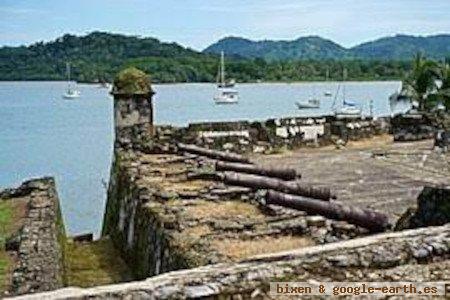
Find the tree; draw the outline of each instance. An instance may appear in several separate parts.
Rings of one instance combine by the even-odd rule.
[[[437,65],[434,61],[428,60],[419,52],[414,58],[411,71],[408,75],[403,82],[403,89],[406,94],[413,100],[417,101],[419,104],[419,109],[423,110],[429,106],[429,95],[436,91],[436,81],[438,78],[438,74]]]
[[[437,92],[437,99],[445,106],[447,111],[450,111],[450,67],[448,63],[444,63],[440,70],[439,75],[439,79],[441,82],[440,86]]]

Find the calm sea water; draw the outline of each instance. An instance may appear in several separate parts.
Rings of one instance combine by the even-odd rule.
[[[99,232],[103,215],[106,191],[104,183],[108,182],[113,140],[112,115],[113,103],[106,90],[93,85],[78,85],[82,96],[76,100],[64,100],[60,97],[66,87],[64,82],[0,82],[0,188],[18,185],[22,181],[31,177],[54,176],[56,180],[66,227],[70,235],[86,232]],[[266,118],[308,115],[319,115],[329,113],[334,97],[322,96],[325,91],[336,93],[337,83],[298,83],[293,84],[242,84],[238,86],[241,99],[239,104],[218,106],[213,103],[212,99],[216,88],[211,84],[189,84],[155,85],[155,118],[157,123],[184,125],[190,122],[236,120],[262,120]],[[400,87],[400,82],[368,82],[354,83],[346,83],[347,98],[361,106],[366,114],[369,114],[369,100],[374,99],[374,115],[390,115],[388,96]],[[314,96],[322,99],[322,108],[315,110],[298,111],[294,103]]]

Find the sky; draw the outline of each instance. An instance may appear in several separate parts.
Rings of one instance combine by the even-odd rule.
[[[429,35],[443,33],[450,33],[450,0],[290,0],[268,1],[264,0],[117,0],[0,0],[0,46],[13,46],[53,40],[66,33],[81,35],[94,31],[105,31],[143,36],[152,36],[166,42],[176,42],[184,46],[199,50],[226,36],[238,36],[256,40],[268,39],[283,40],[295,39],[302,36],[317,35],[330,39],[344,46],[349,47],[385,36],[397,34]]]

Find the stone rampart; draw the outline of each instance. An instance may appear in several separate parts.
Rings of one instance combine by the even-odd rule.
[[[212,265],[199,268],[168,273],[137,282],[86,289],[68,288],[44,294],[25,296],[17,299],[162,299],[196,299],[204,297],[218,299],[268,299],[268,286],[270,281],[303,281],[314,280],[314,282],[335,281],[357,282],[366,281],[440,281],[450,278],[450,225],[439,226],[377,235],[348,241],[255,257],[237,263]]]
[[[7,250],[14,252],[16,259],[12,279],[12,294],[21,294],[38,292],[52,290],[63,287],[64,281],[64,268],[63,264],[64,254],[64,243],[65,235],[63,222],[61,216],[58,197],[53,178],[43,178],[39,179],[35,179],[24,182],[19,188],[6,190],[1,193],[1,198],[6,198],[12,201],[19,197],[27,200],[27,206],[22,228],[16,234],[7,241]]]
[[[251,152],[257,153],[270,152],[279,148],[285,148],[292,149],[304,146],[322,146],[331,144],[340,139],[345,142],[351,140],[359,140],[390,132],[390,118],[384,118],[374,119],[370,118],[348,119],[338,119],[328,116],[322,117],[298,117],[274,119],[258,122],[241,121],[229,122],[211,122],[195,123],[183,128],[165,127],[160,127],[158,131],[158,137],[164,137],[169,141],[173,139],[187,143],[191,143],[210,148],[227,150],[240,153]]]

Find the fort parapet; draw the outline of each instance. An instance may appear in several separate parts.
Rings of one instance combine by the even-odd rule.
[[[421,281],[425,282],[442,280],[449,277],[450,264],[449,253],[450,225],[377,235],[344,242],[306,248],[280,253],[249,258],[238,263],[219,264],[169,273],[135,282],[89,289],[69,288],[53,292],[19,298],[32,300],[44,297],[49,300],[64,299],[174,299],[269,299],[275,295],[269,295],[269,283],[279,281],[324,282],[399,281],[414,282]]]
[[[12,258],[11,286],[7,289],[7,293],[18,294],[23,294],[53,290],[64,286],[64,254],[65,232],[60,210],[58,197],[53,178],[41,178],[27,181],[17,188],[4,190],[0,194],[0,201],[6,201],[18,207],[14,213],[16,217],[13,226],[16,230],[6,239],[6,248]]]

